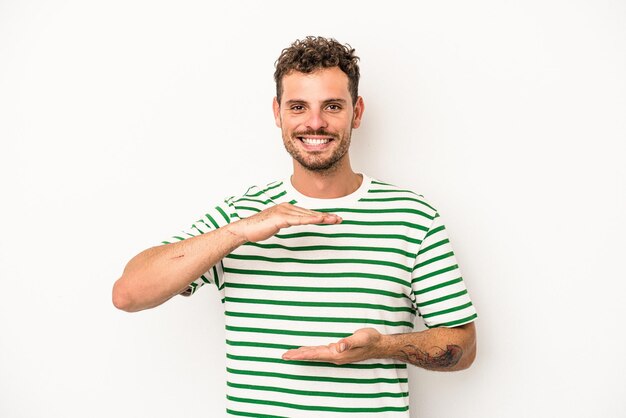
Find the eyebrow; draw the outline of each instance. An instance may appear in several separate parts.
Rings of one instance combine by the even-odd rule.
[[[345,104],[348,102],[344,99],[338,98],[329,98],[331,99],[327,99],[322,102],[323,104],[327,104],[333,102],[338,103]],[[286,105],[290,105],[304,103],[309,103],[305,100],[299,99],[292,99],[285,102]]]

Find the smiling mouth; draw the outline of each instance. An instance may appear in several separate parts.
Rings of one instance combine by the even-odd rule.
[[[305,144],[310,145],[322,145],[327,143],[333,140],[332,138],[313,138],[301,136],[298,137],[298,139]]]

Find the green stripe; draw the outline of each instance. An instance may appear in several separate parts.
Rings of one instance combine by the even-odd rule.
[[[429,229],[427,227],[417,224],[409,222],[401,221],[368,221],[346,220],[342,220],[341,225],[348,225],[371,226],[405,226],[413,229],[417,229],[422,231],[426,231]],[[330,227],[334,225],[328,224],[322,224],[318,226]]]
[[[394,248],[378,247],[352,246],[336,246],[326,245],[304,246],[292,246],[292,247],[279,244],[265,244],[253,242],[247,242],[246,245],[267,249],[282,249],[290,251],[320,251],[324,250],[337,251],[365,251],[384,252],[388,252],[400,254],[408,258],[415,259],[416,255],[415,254]]]
[[[283,291],[306,292],[327,292],[331,293],[335,292],[340,293],[360,293],[377,294],[397,298],[408,298],[408,296],[402,293],[397,293],[376,289],[363,288],[321,287],[310,287],[288,286],[261,285],[255,284],[233,283],[227,282],[224,287],[246,289],[252,289],[272,291]]]
[[[462,310],[471,306],[472,306],[472,302],[468,302],[468,303],[455,307],[423,315],[423,318],[427,318],[441,315],[457,311]]]
[[[408,392],[401,392],[397,393],[391,392],[365,393],[336,392],[318,391],[307,391],[270,386],[264,386],[247,384],[243,384],[227,381],[227,386],[240,389],[275,392],[292,394],[296,395],[328,397],[353,398],[363,398],[367,399],[378,398],[399,398],[408,396]]]
[[[271,200],[275,200],[287,194],[286,190],[283,190],[283,191],[273,196],[271,196]]]
[[[419,203],[435,211],[433,207],[422,200],[414,198],[408,197],[395,197],[391,198],[364,198],[360,199],[360,201],[367,202],[377,202],[398,201],[411,201]]]
[[[408,208],[400,208],[378,209],[364,209],[342,208],[325,208],[323,209],[316,209],[317,211],[322,212],[339,213],[337,212],[360,213],[373,213],[377,214],[386,213],[408,213],[420,215],[430,220],[434,219],[434,216],[428,214],[422,211],[414,209]]]
[[[438,298],[423,302],[419,303],[417,303],[417,308],[441,302],[447,300],[451,299],[467,294],[467,290],[463,290],[463,291],[448,295]]]
[[[283,181],[280,181],[280,182],[274,185],[266,187],[266,188],[261,191],[264,193],[265,193],[276,188],[281,186],[282,184],[283,186]]]
[[[279,378],[297,380],[320,382],[350,383],[353,384],[369,384],[384,383],[397,384],[408,383],[408,378],[373,378],[367,379],[321,376],[313,376],[289,374],[270,372],[246,370],[227,368],[226,371],[232,374]]]
[[[469,322],[474,319],[477,318],[477,313],[465,318],[445,323],[434,325],[430,325],[426,324],[427,328],[446,327],[450,327]]]
[[[384,275],[368,273],[350,272],[338,272],[334,273],[318,272],[294,272],[290,271],[286,272],[276,271],[239,269],[225,267],[224,271],[228,273],[247,275],[275,276],[288,277],[305,277],[328,278],[333,278],[335,279],[340,277],[355,278],[366,278],[379,280],[383,280],[400,284],[410,288],[410,284],[408,281],[394,277]]]
[[[189,285],[186,289],[181,292],[181,295],[188,296],[192,295],[195,291],[198,286],[197,284],[192,282]]]
[[[223,217],[227,223],[230,223],[230,220],[226,213],[218,205],[216,208],[218,211]]]
[[[218,277],[221,279],[221,283],[219,285],[218,290],[222,290],[224,287],[224,282],[223,277]],[[219,263],[219,264],[221,267],[221,271],[223,272],[224,267],[222,259]],[[223,297],[222,299],[222,303],[224,303]],[[216,269],[215,274],[217,274],[217,270]],[[216,278],[216,283],[218,283],[218,282]],[[216,267],[215,265],[214,267]]]
[[[263,200],[248,198],[243,197],[233,201],[233,204],[235,204],[239,202],[244,201],[258,203],[264,205],[266,205],[272,201],[271,199]]]
[[[215,264],[212,268],[213,273],[213,277],[219,289],[219,282],[220,278],[217,272],[217,269]]]
[[[271,415],[263,414],[238,411],[230,409],[226,409],[227,414],[239,416],[253,417],[258,418],[288,418],[283,416]]]
[[[414,291],[414,294],[417,295],[423,294],[434,290],[458,283],[462,281],[462,277],[460,277],[455,279],[425,288],[418,291]]]
[[[258,342],[236,341],[226,339],[226,345],[237,346],[253,347],[264,348],[268,348],[285,350],[289,350],[298,348],[301,346],[283,344],[269,343]]]
[[[399,412],[404,411],[408,411],[409,406],[397,407],[362,408],[347,408],[312,405],[302,405],[283,402],[235,397],[227,395],[227,399],[235,402],[239,402],[257,404],[277,406],[295,409],[317,411],[342,412],[346,413],[350,412],[359,413],[363,413],[390,412],[395,411]]]
[[[230,331],[237,332],[242,332],[257,333],[270,334],[287,335],[304,336],[342,338],[343,338],[353,335],[350,333],[324,332],[320,331],[307,331],[291,330],[277,329],[261,328],[245,327],[241,327],[226,325],[225,328]]]
[[[415,313],[413,308],[405,306],[397,307],[383,305],[379,304],[344,302],[320,302],[298,301],[273,300],[261,299],[253,299],[241,298],[225,297],[226,301],[234,303],[264,304],[269,305],[292,306],[315,307],[334,307],[342,309],[347,308],[359,308],[383,310],[391,312],[404,312]]]
[[[406,321],[389,321],[380,319],[368,318],[331,317],[318,317],[300,316],[280,315],[259,313],[239,312],[226,311],[225,315],[230,317],[253,318],[271,320],[299,321],[304,322],[338,323],[350,323],[373,324],[392,326],[401,326],[412,327],[413,323]],[[305,332],[303,331],[289,331],[292,332]],[[300,334],[290,334],[293,335],[302,335]],[[303,335],[309,335],[308,332]]]
[[[195,225],[197,224],[194,224],[190,227],[193,229],[194,229],[199,232],[200,235],[204,234],[205,232],[200,229],[200,228]]]
[[[414,272],[417,269],[427,265],[444,259],[450,257],[454,256],[454,254],[451,250],[451,252],[446,253],[432,258],[428,260],[418,264],[412,268]]]
[[[275,185],[271,186],[270,186],[254,194],[249,194],[247,193],[243,196],[255,197],[259,196],[271,190],[281,186],[284,183],[282,182],[279,183]]]
[[[234,206],[237,211],[246,210],[252,211],[257,213],[261,212],[261,210],[253,207],[245,206],[240,206],[236,205]]]
[[[384,186],[396,187],[396,186],[389,183],[387,183],[372,179],[371,182],[371,184],[386,185]]]
[[[211,222],[215,229],[218,229],[219,227],[218,223],[216,221],[211,215],[207,213],[205,215],[210,222]]]
[[[275,237],[283,239],[306,237],[338,238],[351,238],[374,239],[397,239],[417,244],[421,244],[421,240],[415,239],[405,236],[397,234],[369,234],[347,233],[335,233],[329,234],[313,232],[300,232],[302,233],[284,234],[276,234]]]
[[[230,253],[226,258],[242,260],[247,260],[262,261],[280,263],[290,263],[313,264],[364,264],[381,265],[398,268],[404,271],[411,272],[412,268],[396,263],[382,260],[362,259],[314,259],[282,258],[267,257],[263,256],[234,254]]]
[[[208,228],[209,231],[213,229],[215,229],[210,226],[210,225],[205,222],[204,219],[200,219],[196,222],[200,222],[201,223]]]
[[[428,251],[438,247],[447,243],[449,243],[449,239],[445,239],[438,242],[419,250],[418,255],[417,253],[418,256]]]
[[[283,191],[278,194],[274,196],[271,196],[269,199],[265,200],[254,199],[245,197],[242,197],[234,201],[233,203],[237,203],[243,201],[247,201],[257,203],[264,205],[267,205],[277,199],[285,195],[287,191]]]
[[[436,233],[441,231],[445,229],[445,227],[446,226],[442,225],[438,227],[428,231],[424,238],[425,239]]]
[[[409,193],[418,196],[422,196],[410,190],[393,188],[395,189],[372,189],[368,190],[368,193],[388,193],[392,192]]]
[[[292,360],[288,361],[280,358],[274,358],[250,356],[245,356],[235,355],[227,353],[226,358],[239,361],[246,361],[283,364],[306,366],[336,368],[359,369],[406,369],[406,363],[395,363],[385,364],[377,363],[367,364],[353,363],[338,365],[333,363],[312,361],[298,361]]]
[[[440,274],[442,274],[459,268],[457,264],[441,269],[432,272],[418,277],[412,280],[412,283],[418,282]]]

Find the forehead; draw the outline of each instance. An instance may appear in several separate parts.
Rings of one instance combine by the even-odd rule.
[[[293,71],[284,76],[282,82],[282,101],[289,100],[322,101],[331,98],[342,98],[348,101],[350,97],[348,76],[338,67],[318,69],[310,73],[305,73]]]

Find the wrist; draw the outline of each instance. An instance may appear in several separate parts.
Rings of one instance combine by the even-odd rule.
[[[246,243],[249,241],[246,236],[242,227],[243,227],[242,220],[239,220],[226,225],[222,228],[227,234],[229,236],[235,241],[234,243],[237,247]]]
[[[393,348],[392,348],[395,340],[393,334],[385,334],[381,333],[379,338],[376,344],[376,358],[389,358],[392,356]]]

